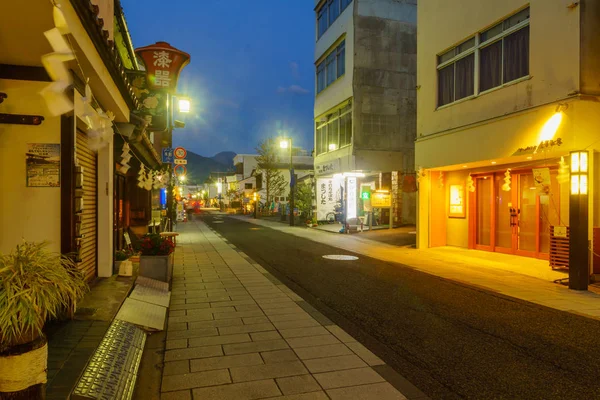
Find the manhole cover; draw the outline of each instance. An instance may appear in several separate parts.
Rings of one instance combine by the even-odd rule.
[[[346,260],[344,261],[352,260],[356,260],[359,258],[355,256],[343,255],[325,255],[322,257],[326,259],[339,260]]]
[[[260,230],[263,228],[256,228],[252,227],[254,228],[249,228],[249,230]]]
[[[220,220],[217,220],[213,221],[213,223],[224,223],[224,221]]]

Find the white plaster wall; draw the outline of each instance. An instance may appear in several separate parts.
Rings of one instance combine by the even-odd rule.
[[[0,106],[2,113],[42,115],[45,119],[40,126],[0,124],[0,181],[4,187],[0,194],[0,253],[7,253],[24,239],[28,241],[49,241],[49,250],[60,253],[60,188],[43,187],[39,188],[26,187],[26,159],[27,143],[60,143],[60,117],[51,117],[38,93],[48,82],[32,82],[0,79],[0,91],[7,93],[8,97]]]

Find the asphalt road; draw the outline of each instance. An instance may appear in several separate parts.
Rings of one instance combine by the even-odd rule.
[[[359,261],[334,261],[321,258],[327,254],[351,254],[346,251],[234,219],[225,217],[224,223],[214,224],[211,216],[205,216],[204,220],[215,230],[290,287],[316,308],[365,344],[399,373],[433,399],[600,399],[600,356],[598,352],[600,337],[600,321],[594,320],[547,308],[413,270],[398,264],[384,262],[359,255]]]

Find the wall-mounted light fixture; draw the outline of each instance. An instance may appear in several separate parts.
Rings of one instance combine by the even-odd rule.
[[[588,151],[575,151],[570,153],[570,181],[571,185],[570,192],[569,215],[570,234],[569,235],[569,288],[576,290],[587,290],[589,283],[589,270],[588,229],[589,220],[588,213],[588,167],[589,155]]]

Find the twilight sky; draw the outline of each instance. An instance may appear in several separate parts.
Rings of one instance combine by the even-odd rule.
[[[281,128],[293,137],[295,147],[301,146],[310,151],[313,147],[314,62],[313,54],[315,40],[313,0],[121,0],[134,46],[139,48],[162,40],[191,55],[191,62],[184,69],[178,84],[178,92],[192,97],[192,113],[176,118],[186,121],[186,128],[174,130],[174,143],[204,156],[211,156],[221,151],[233,151],[237,153],[252,153],[261,139],[276,135]]]

